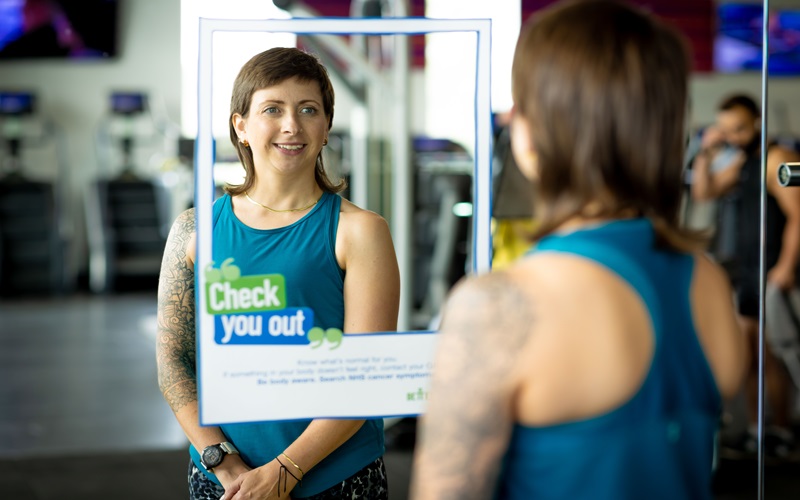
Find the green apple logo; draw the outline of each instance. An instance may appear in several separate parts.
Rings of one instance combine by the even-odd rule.
[[[222,264],[220,269],[223,277],[227,281],[234,281],[238,279],[241,275],[241,271],[239,267],[231,264],[235,258],[227,258]]]
[[[205,268],[204,275],[206,282],[211,283],[216,283],[222,281],[222,273],[219,269],[215,269],[213,266],[215,262],[211,261],[207,267]]]
[[[241,277],[241,271],[238,266],[232,265],[234,258],[229,258],[224,261],[219,269],[213,267],[215,262],[211,261],[204,271],[204,276],[207,283],[217,283],[223,281],[235,281]]]

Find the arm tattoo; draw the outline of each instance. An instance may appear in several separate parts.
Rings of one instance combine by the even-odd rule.
[[[423,417],[419,443],[421,448],[416,466],[414,491],[423,498],[452,499],[487,498],[491,496],[512,427],[512,408],[513,388],[508,377],[515,364],[515,359],[526,343],[533,324],[532,304],[529,299],[503,275],[483,276],[454,293],[444,316],[440,342],[437,352],[431,398],[427,413]]]
[[[187,261],[186,247],[195,230],[195,218],[194,209],[190,209],[182,214],[174,224],[165,248],[158,288],[158,327],[156,353],[157,358],[159,387],[171,408],[176,412],[186,405],[197,400],[196,373],[195,305],[194,298],[194,269]]]

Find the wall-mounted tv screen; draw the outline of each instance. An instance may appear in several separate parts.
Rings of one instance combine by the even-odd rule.
[[[0,0],[0,60],[39,59],[97,59],[112,58],[117,55],[118,0]]]
[[[762,60],[763,8],[760,4],[746,3],[726,3],[718,6],[717,30],[714,51],[714,69],[719,72],[730,73],[762,70]],[[769,37],[769,75],[800,75],[800,8],[793,10],[779,9],[771,12],[768,25]]]

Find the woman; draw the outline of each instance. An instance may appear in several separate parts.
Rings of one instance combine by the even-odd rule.
[[[321,153],[333,121],[334,92],[326,70],[315,57],[295,48],[274,48],[254,56],[241,69],[235,81],[231,101],[230,136],[247,174],[242,185],[227,187],[226,193],[213,204],[213,261],[220,262],[233,258],[242,275],[277,274],[284,275],[287,306],[313,309],[315,326],[353,333],[395,330],[399,304],[399,274],[388,225],[380,216],[357,207],[337,195],[344,183],[333,183],[324,170]],[[159,286],[159,327],[157,351],[160,387],[191,443],[189,471],[190,498],[237,500],[243,498],[349,498],[382,499],[388,494],[383,459],[383,420],[321,420],[244,424],[203,427],[199,426],[195,358],[195,214],[192,208],[177,218],[169,236]]]
[[[711,498],[712,463],[722,399],[736,394],[746,366],[743,338],[737,326],[730,287],[722,270],[703,254],[704,239],[679,227],[684,130],[689,64],[684,42],[672,29],[627,3],[598,0],[560,3],[535,15],[520,34],[513,64],[512,152],[519,166],[537,187],[537,233],[534,248],[509,269],[466,279],[452,293],[445,308],[428,409],[423,419],[413,474],[413,498],[605,499]]]

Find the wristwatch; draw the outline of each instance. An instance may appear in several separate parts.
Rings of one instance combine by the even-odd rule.
[[[227,454],[239,454],[239,452],[232,443],[226,441],[218,444],[207,446],[203,451],[201,457],[201,464],[205,467],[208,472],[213,473],[213,469],[221,463]]]

